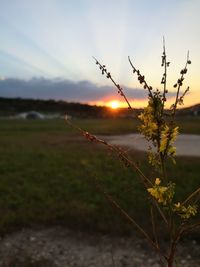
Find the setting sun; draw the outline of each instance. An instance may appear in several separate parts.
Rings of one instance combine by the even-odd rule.
[[[117,101],[111,101],[109,104],[109,105],[112,109],[116,109],[120,107],[120,103]]]

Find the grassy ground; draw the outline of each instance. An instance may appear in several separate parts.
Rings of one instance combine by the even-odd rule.
[[[89,142],[62,121],[17,121],[13,120],[5,121],[1,120],[0,125],[0,228],[0,233],[20,227],[41,224],[61,224],[85,230],[96,230],[106,232],[124,233],[130,230],[129,226],[120,217],[107,203],[100,193],[96,191],[91,179],[94,174],[99,178],[104,186],[136,220],[148,226],[147,218],[149,213],[146,197],[135,173],[124,167],[121,162],[102,147]],[[182,199],[199,185],[199,158],[182,158],[177,159],[177,166],[168,165],[169,175],[178,183],[178,199]],[[136,131],[137,122],[133,120],[112,119],[110,120],[74,120],[74,123],[96,134],[113,134],[128,133]],[[183,131],[189,133],[200,134],[200,128],[199,119],[187,118],[180,121]],[[137,161],[147,174],[151,175],[151,171],[146,166],[144,153],[132,152],[131,156]]]

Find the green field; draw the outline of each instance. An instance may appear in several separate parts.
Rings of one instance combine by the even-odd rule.
[[[108,192],[139,222],[149,227],[147,219],[149,212],[146,195],[143,191],[136,174],[126,167],[113,155],[102,146],[91,143],[61,120],[32,121],[14,120],[0,120],[0,127],[0,234],[26,226],[60,224],[82,230],[120,233],[130,232],[130,228],[118,214],[108,204],[104,198],[96,189],[91,178],[96,175]],[[177,165],[168,164],[169,176],[177,183],[177,199],[183,199],[189,193],[199,186],[199,175],[200,171],[199,158],[188,158],[182,157],[177,159]],[[95,134],[123,134],[137,131],[137,122],[132,119],[104,119],[100,120],[72,120],[73,123]],[[178,120],[183,133],[200,134],[200,118],[184,118]],[[130,155],[134,160],[138,162],[146,174],[154,177],[152,171],[147,166],[144,153],[132,151]]]

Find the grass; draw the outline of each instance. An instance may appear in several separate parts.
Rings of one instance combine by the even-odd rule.
[[[91,174],[96,174],[106,189],[119,201],[121,205],[133,215],[136,220],[148,226],[146,218],[149,211],[147,204],[146,197],[135,173],[125,167],[112,155],[101,146],[90,143],[61,120],[33,121],[1,120],[0,126],[0,233],[4,233],[21,227],[42,224],[61,224],[83,230],[119,233],[126,233],[130,231],[130,227],[121,218],[107,203],[100,193],[96,191],[91,180]],[[177,166],[168,165],[170,176],[174,178],[179,186],[177,198],[183,199],[188,193],[193,191],[199,184],[199,158],[182,158],[177,159]],[[129,119],[112,119],[108,120],[74,120],[74,123],[96,134],[122,134],[136,131],[137,121]],[[184,132],[200,134],[199,118],[187,118],[180,121]],[[131,156],[139,162],[146,173],[152,175],[145,162],[144,154],[132,151]]]

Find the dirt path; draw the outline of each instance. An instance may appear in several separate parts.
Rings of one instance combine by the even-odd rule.
[[[200,155],[200,135],[192,135],[183,134],[179,135],[175,143],[175,144],[177,148],[177,155],[180,156],[194,156],[199,157]],[[137,149],[138,150],[145,151],[147,150],[149,145],[142,135],[138,134],[129,134],[127,135],[106,136],[104,138],[107,140],[112,144],[121,146],[125,146],[131,148]]]
[[[63,227],[51,227],[53,228],[39,229],[26,229],[6,236],[0,239],[0,267],[57,267],[109,267],[113,266],[112,261],[112,256],[116,267],[159,267],[159,260],[151,251],[144,240],[134,237],[114,237],[90,234],[69,230]],[[181,245],[178,250],[178,261],[181,267],[196,267],[200,266],[200,259],[199,254],[200,248],[195,239]]]

